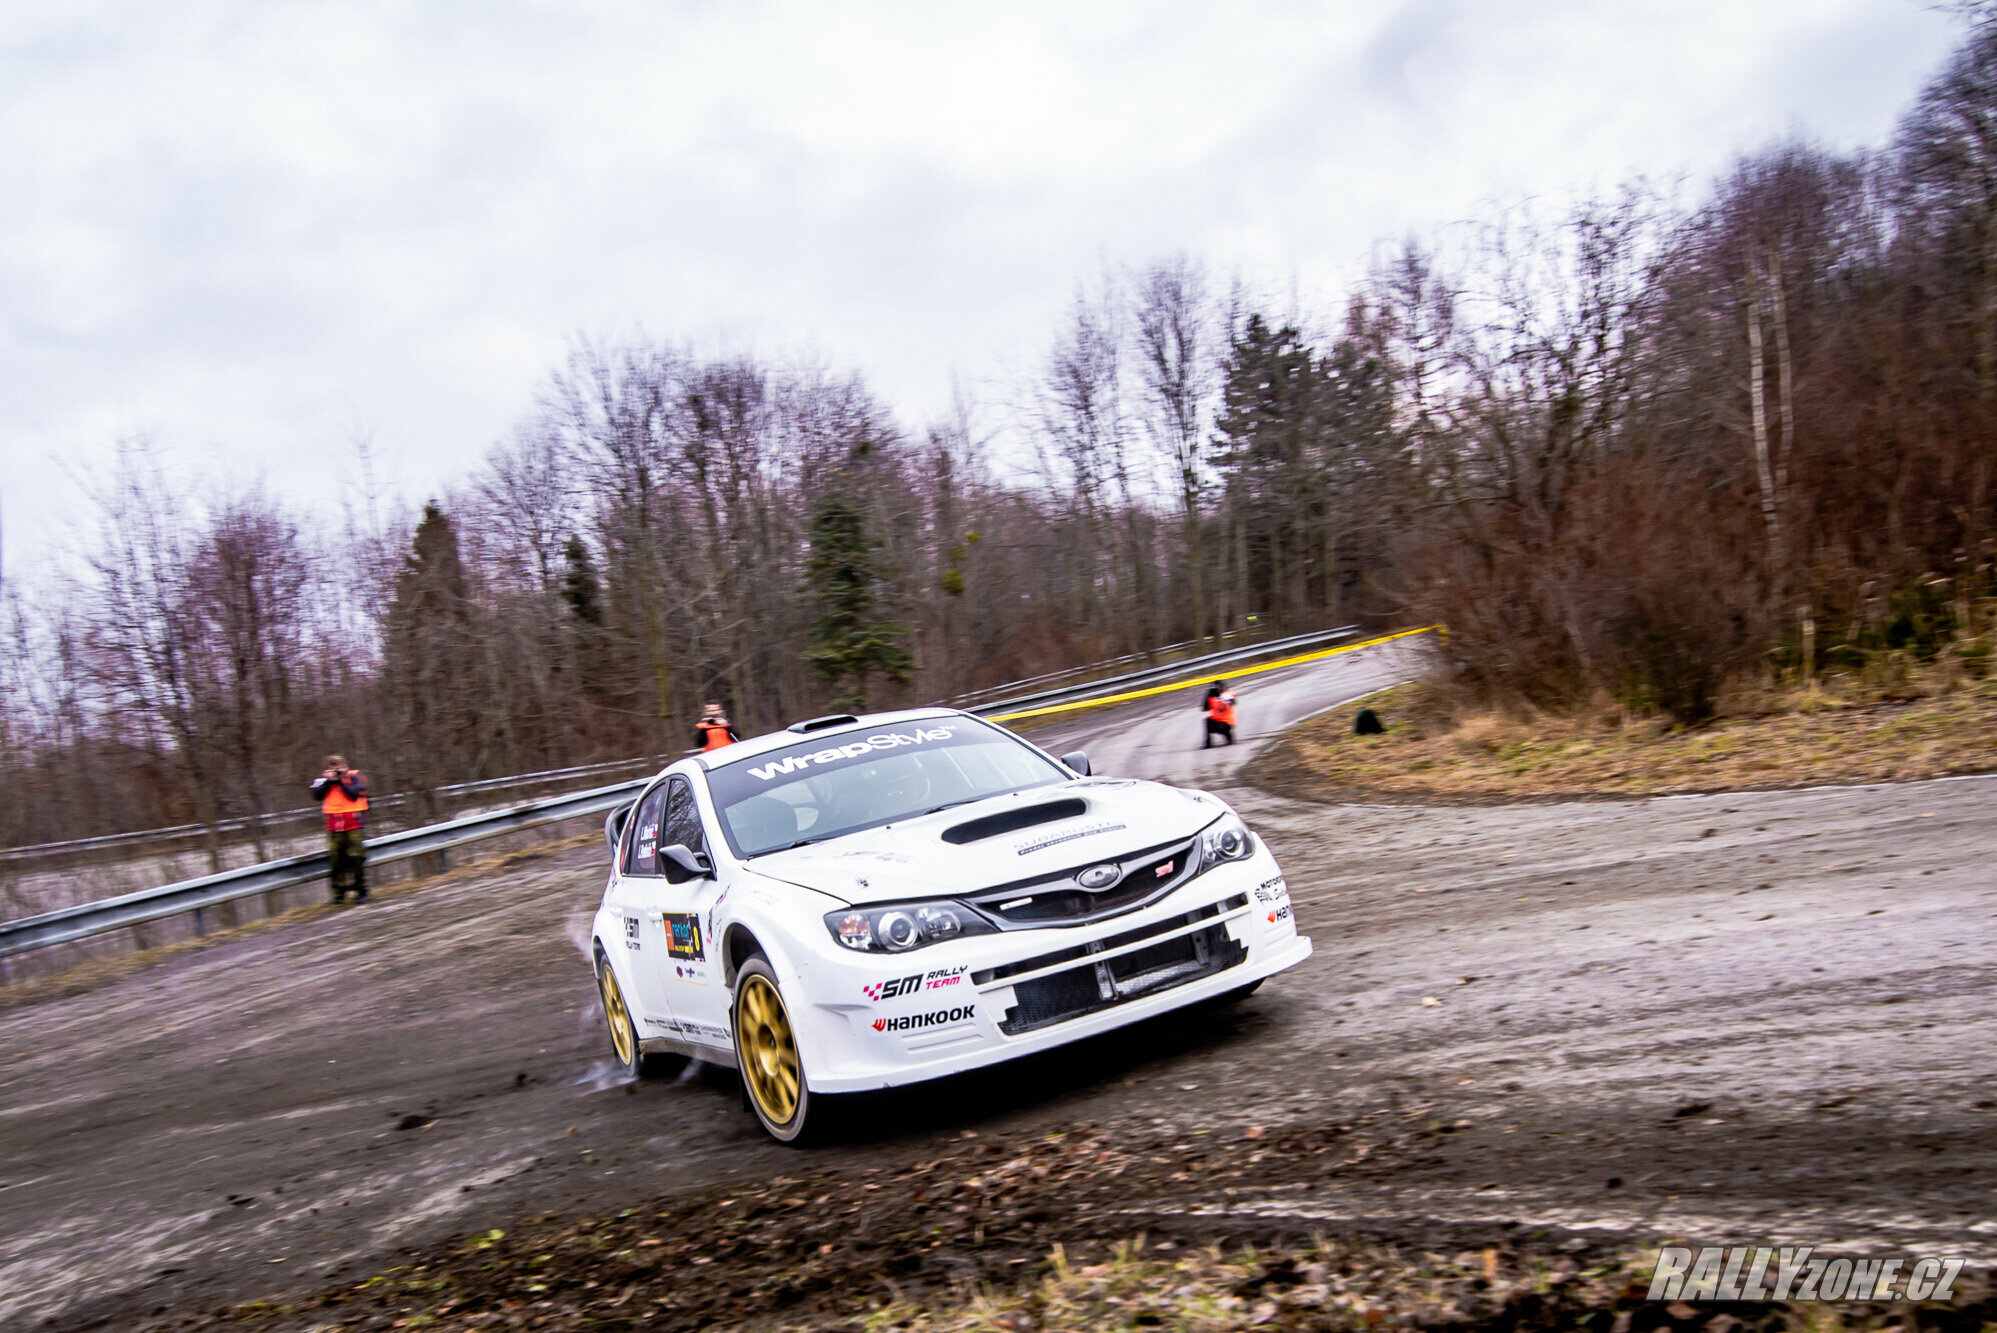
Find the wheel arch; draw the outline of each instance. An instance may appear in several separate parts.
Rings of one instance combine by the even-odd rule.
[[[750,926],[740,921],[730,923],[726,929],[722,943],[723,983],[732,988],[741,965],[752,955],[761,954],[770,960],[773,968],[781,965]]]

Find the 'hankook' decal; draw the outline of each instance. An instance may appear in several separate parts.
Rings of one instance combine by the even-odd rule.
[[[898,1032],[938,1026],[970,1020],[975,1014],[975,1006],[963,1006],[946,1010],[934,1011],[930,1013],[875,1019],[871,1025],[876,1032]]]

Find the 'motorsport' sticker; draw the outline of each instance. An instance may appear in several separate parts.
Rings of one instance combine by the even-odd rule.
[[[1105,822],[1092,825],[1079,829],[1038,839],[1017,845],[1014,852],[1022,857],[1033,852],[1097,834],[1122,830],[1127,826],[1120,823],[1109,823]]]
[[[1284,877],[1280,875],[1264,881],[1255,888],[1255,897],[1259,902],[1272,903],[1286,900],[1288,896],[1287,887]]]
[[[975,1015],[975,1005],[959,1007],[922,1014],[873,1019],[872,1026],[876,1032],[901,1032],[945,1025],[971,1020]]]

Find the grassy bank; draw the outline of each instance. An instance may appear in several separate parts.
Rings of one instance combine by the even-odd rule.
[[[1885,702],[1839,697],[1816,690],[1765,697],[1708,726],[1686,730],[1653,718],[1631,718],[1611,709],[1567,717],[1459,711],[1421,684],[1405,686],[1310,719],[1250,767],[1249,780],[1274,792],[1321,799],[1502,800],[1641,795],[1907,780],[1997,771],[1997,680],[1987,680],[1918,698]],[[1355,736],[1353,719],[1361,707],[1373,707],[1387,725],[1384,736]]]

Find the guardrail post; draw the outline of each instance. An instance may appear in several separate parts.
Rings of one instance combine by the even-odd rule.
[[[274,917],[280,914],[282,910],[283,889],[273,889],[262,895],[263,913],[266,918]]]
[[[196,906],[192,913],[195,933],[198,938],[207,934],[204,908]]]

